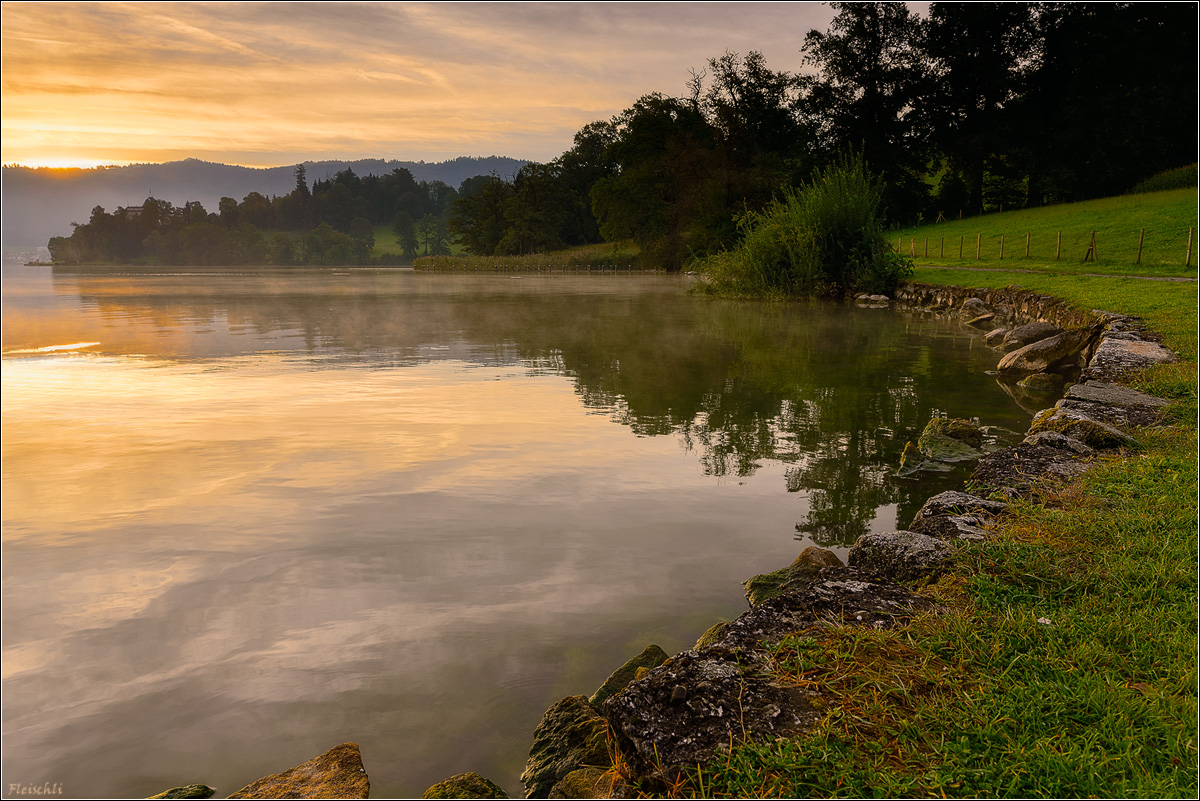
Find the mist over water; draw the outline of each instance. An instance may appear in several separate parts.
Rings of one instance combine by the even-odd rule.
[[[904,481],[891,477],[903,448],[936,411],[1023,431],[1029,418],[986,374],[996,357],[963,327],[894,312],[825,305],[715,302],[686,296],[683,277],[646,275],[450,276],[398,270],[254,269],[133,270],[5,268],[3,324],[4,782],[61,783],[68,796],[145,796],[183,783],[206,782],[222,796],[349,740],[359,743],[375,796],[414,796],[451,774],[477,770],[516,796],[533,729],[547,706],[565,695],[590,694],[609,673],[652,641],[678,652],[714,623],[744,611],[741,581],[786,564],[813,542],[844,553],[858,534],[904,526],[929,494],[961,485],[964,471]]]

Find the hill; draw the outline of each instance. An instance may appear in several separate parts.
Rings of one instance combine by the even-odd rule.
[[[199,201],[208,211],[215,211],[222,196],[241,200],[252,191],[268,196],[288,194],[295,186],[294,165],[266,168],[251,168],[189,159],[168,163],[89,168],[31,168],[18,165],[3,166],[3,243],[5,250],[43,247],[51,236],[69,236],[72,221],[85,223],[97,204],[110,212],[118,206],[140,205],[149,195],[181,207],[186,201]],[[441,181],[456,188],[467,178],[493,172],[509,180],[526,161],[505,157],[463,157],[436,163],[373,159],[350,161],[304,161],[309,182],[321,180],[349,167],[358,175],[382,175],[398,168],[408,169],[417,181]]]

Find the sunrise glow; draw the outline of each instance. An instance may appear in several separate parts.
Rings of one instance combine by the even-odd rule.
[[[823,27],[832,13],[819,4],[679,4],[140,3],[5,3],[3,7],[3,99],[2,158],[5,164],[58,167],[160,162],[189,158],[259,167],[330,158],[394,158],[437,161],[462,155],[502,155],[548,161],[570,147],[574,132],[588,122],[613,116],[645,92],[684,93],[689,70],[726,51],[762,50],[776,69],[800,69],[799,44],[808,27]]]

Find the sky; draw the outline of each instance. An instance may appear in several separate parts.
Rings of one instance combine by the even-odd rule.
[[[808,29],[826,29],[834,11],[819,3],[209,3],[3,2],[1,161],[37,167],[164,162],[186,158],[259,167],[293,164],[303,160],[377,158],[436,162],[460,156],[498,155],[548,162],[569,148],[575,131],[591,121],[611,118],[647,92],[684,96],[690,73],[725,52],[761,51],[772,70],[805,71],[799,48]]]

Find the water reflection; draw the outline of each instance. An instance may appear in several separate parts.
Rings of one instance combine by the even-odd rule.
[[[938,410],[1020,430],[1028,418],[984,373],[996,359],[959,327],[883,311],[821,306],[714,303],[686,297],[676,276],[455,277],[402,271],[240,270],[198,274],[92,270],[4,273],[3,422],[5,777],[26,783],[63,782],[71,793],[136,797],[198,779],[228,792],[349,739],[361,743],[376,795],[411,796],[452,773],[478,769],[514,793],[531,732],[545,706],[563,695],[586,692],[650,640],[677,651],[715,621],[741,611],[740,581],[788,562],[809,540],[844,548],[861,532],[907,522],[923,498],[962,479],[951,474],[901,482],[890,475],[903,447]]]

